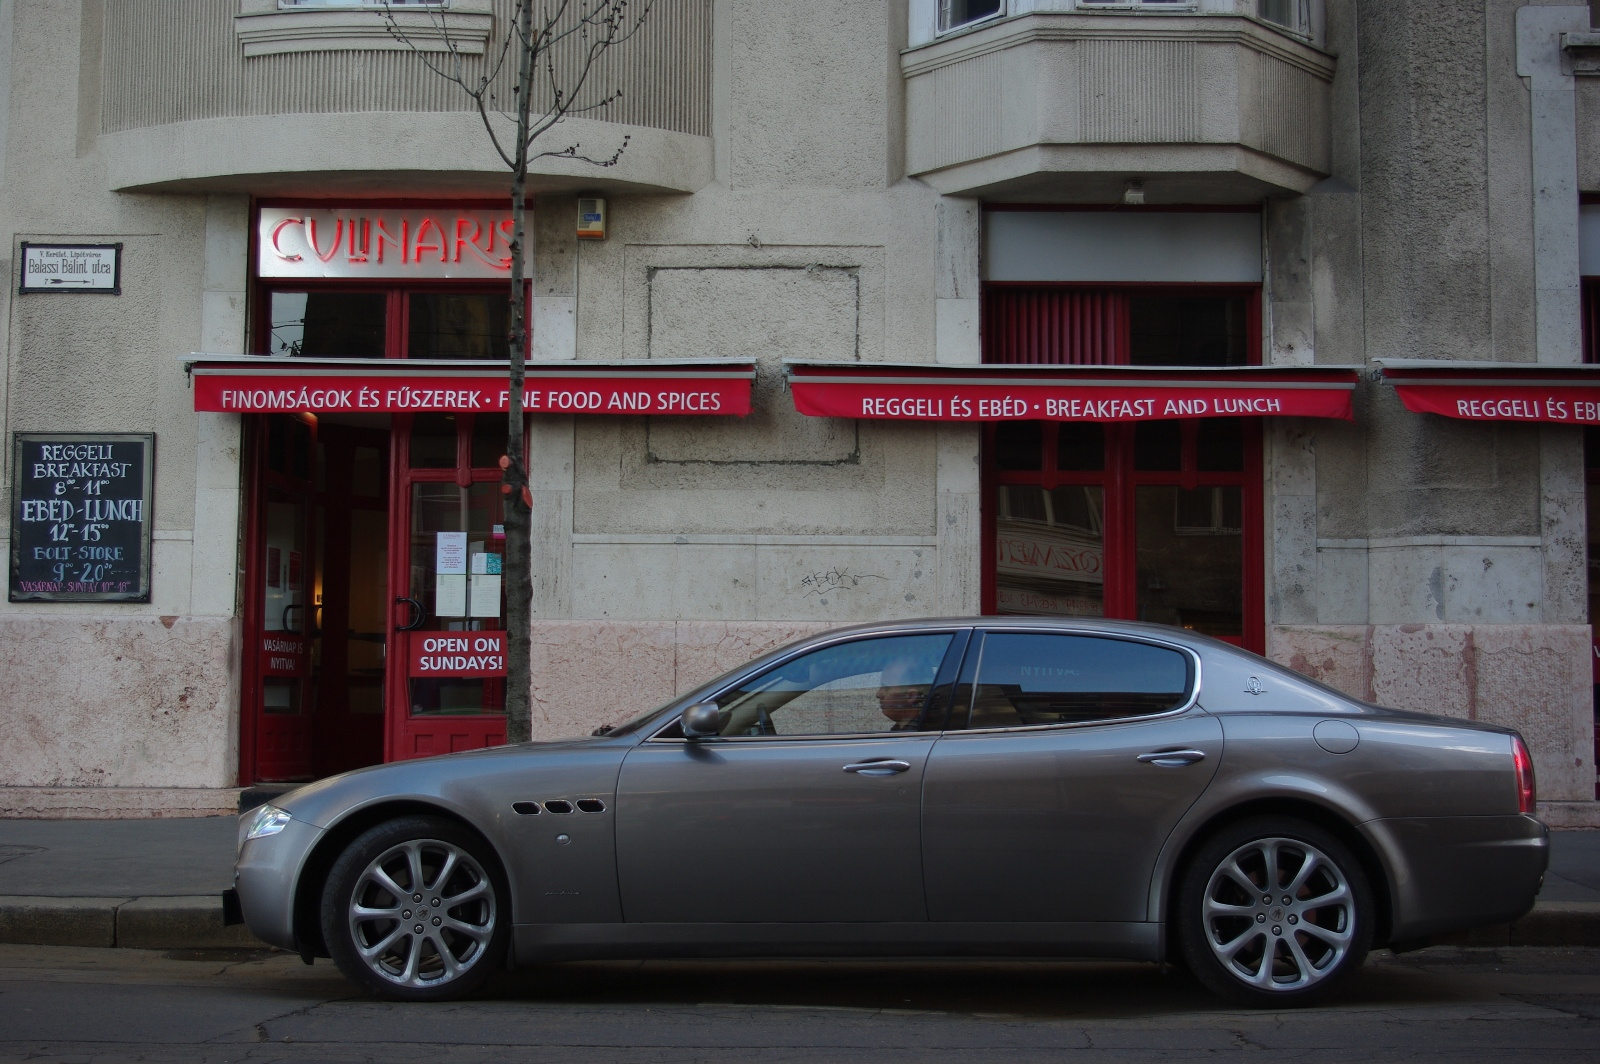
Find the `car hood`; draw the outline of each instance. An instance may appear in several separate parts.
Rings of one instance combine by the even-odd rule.
[[[296,820],[323,828],[352,811],[378,801],[417,799],[449,802],[448,796],[453,784],[476,776],[503,774],[513,763],[518,771],[536,770],[538,763],[573,752],[604,746],[627,746],[631,743],[592,737],[568,740],[534,741],[381,764],[334,775],[299,787],[272,800],[270,804],[287,812]]]

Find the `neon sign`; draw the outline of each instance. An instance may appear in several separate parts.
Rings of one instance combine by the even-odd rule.
[[[432,278],[505,279],[511,266],[510,250],[513,228],[509,210],[400,208],[311,209],[300,207],[262,207],[258,216],[258,276],[276,278]]]

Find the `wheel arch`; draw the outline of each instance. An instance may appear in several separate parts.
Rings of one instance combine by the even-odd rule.
[[[496,867],[490,870],[500,878],[502,889],[506,889],[507,875],[504,861],[497,848],[485,833],[459,813],[446,806],[412,798],[378,802],[358,809],[328,827],[306,858],[296,881],[293,908],[294,937],[303,957],[326,957],[331,956],[322,935],[320,911],[322,895],[333,864],[348,845],[366,831],[382,823],[408,816],[430,816],[450,821],[477,836],[493,856]]]
[[[1355,823],[1337,810],[1307,798],[1291,796],[1271,796],[1242,801],[1212,812],[1194,824],[1182,839],[1173,858],[1164,862],[1165,870],[1159,885],[1157,918],[1165,929],[1170,922],[1172,895],[1195,854],[1215,833],[1232,823],[1258,816],[1288,816],[1305,820],[1328,832],[1349,848],[1369,880],[1376,909],[1373,942],[1374,947],[1388,943],[1394,912],[1393,876],[1379,849]],[[1168,955],[1173,951],[1175,937],[1168,932],[1164,936]]]

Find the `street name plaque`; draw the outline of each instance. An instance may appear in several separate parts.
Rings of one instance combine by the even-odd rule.
[[[21,273],[18,290],[20,294],[43,292],[83,292],[120,295],[122,244],[40,244],[21,242]]]

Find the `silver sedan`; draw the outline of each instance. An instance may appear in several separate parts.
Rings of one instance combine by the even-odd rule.
[[[1365,705],[1225,643],[1181,630],[1128,623],[988,618],[879,625],[830,632],[776,651],[636,719],[582,740],[525,744],[364,769],[307,785],[243,816],[235,889],[244,920],[259,938],[311,958],[329,955],[352,982],[381,997],[427,1001],[469,994],[502,965],[585,958],[773,956],[1061,956],[1180,960],[1210,989],[1245,1004],[1286,1007],[1318,1000],[1357,971],[1370,948],[1423,945],[1433,936],[1516,918],[1531,908],[1547,863],[1547,831],[1535,818],[1531,759],[1512,729]]]

